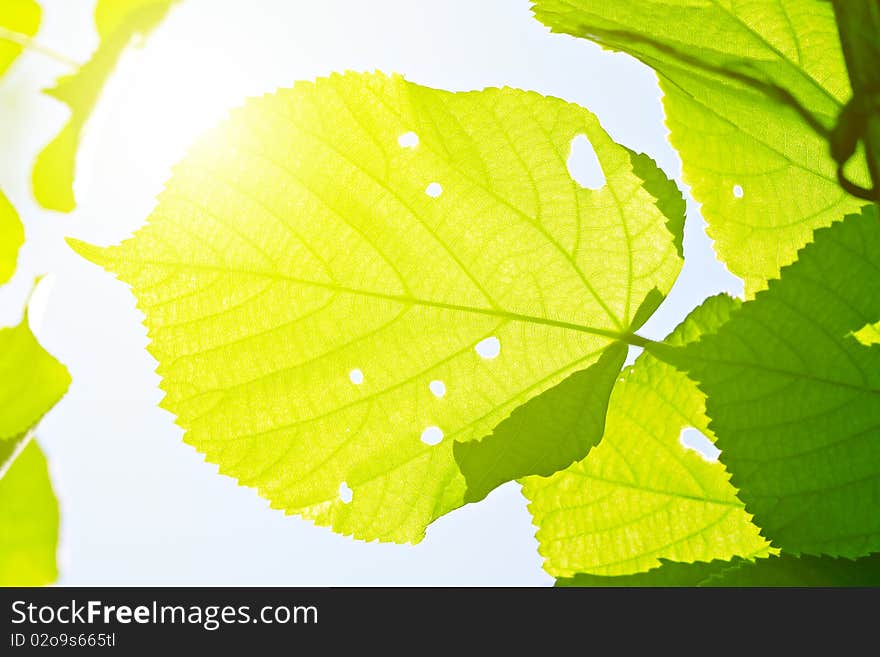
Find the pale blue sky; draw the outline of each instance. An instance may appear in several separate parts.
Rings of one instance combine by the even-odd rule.
[[[61,584],[252,584],[259,585],[458,584],[543,585],[552,581],[542,570],[531,523],[517,484],[507,484],[481,503],[461,509],[433,524],[421,545],[407,546],[356,542],[273,510],[251,490],[238,487],[184,443],[171,415],[155,406],[161,396],[140,315],[126,286],[71,253],[62,240],[67,234],[99,244],[116,243],[138,227],[152,208],[154,197],[189,141],[244,98],[334,71],[381,69],[427,85],[458,90],[507,85],[558,96],[590,108],[617,141],[654,157],[668,174],[680,179],[680,161],[668,144],[655,74],[624,55],[608,53],[585,41],[552,34],[531,18],[528,0],[361,1],[353,0],[184,0],[141,50],[128,52],[98,105],[79,156],[77,184],[80,206],[71,216],[41,211],[29,192],[29,163],[65,120],[65,108],[40,93],[65,67],[38,54],[23,56],[0,86],[0,137],[4,146],[0,184],[22,213],[28,238],[14,283],[0,289],[0,324],[15,323],[34,274],[52,272],[56,279],[38,335],[46,347],[68,365],[75,381],[68,395],[44,422],[39,431],[62,506]],[[685,244],[687,264],[671,296],[642,332],[660,338],[709,293],[741,288],[714,258],[695,206],[691,201]],[[38,40],[77,59],[85,59],[96,41],[90,18],[93,0],[43,0],[45,21]]]

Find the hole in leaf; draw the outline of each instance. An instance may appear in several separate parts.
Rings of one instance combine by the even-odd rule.
[[[702,433],[696,429],[690,427],[682,430],[679,441],[684,448],[698,453],[705,461],[712,462],[718,461],[720,450]]]
[[[410,131],[399,136],[398,139],[398,144],[403,148],[415,148],[419,143],[419,139],[418,135],[414,132]]]
[[[445,396],[446,392],[446,387],[443,381],[438,380],[434,380],[429,383],[429,389],[436,397],[441,398]]]
[[[732,191],[734,197],[737,198],[742,198],[744,195],[744,191],[742,186],[738,184],[737,184],[733,186]]]
[[[339,497],[342,502],[346,504],[350,503],[353,498],[353,491],[344,481],[340,483],[338,490]]]
[[[361,385],[364,381],[364,374],[360,369],[356,368],[349,371],[349,378],[352,383],[356,385]]]
[[[432,182],[426,187],[425,193],[429,196],[433,198],[437,198],[442,194],[443,190],[441,185],[436,182]]]
[[[476,352],[484,359],[495,359],[500,353],[501,345],[499,339],[493,336],[480,341],[475,347]]]
[[[605,186],[606,180],[593,146],[585,135],[578,135],[572,140],[569,156],[567,162],[569,173],[574,180],[582,186],[589,189],[597,190]]]
[[[434,426],[429,426],[423,430],[420,438],[422,442],[428,445],[438,445],[442,440],[444,435],[442,430],[438,427]]]

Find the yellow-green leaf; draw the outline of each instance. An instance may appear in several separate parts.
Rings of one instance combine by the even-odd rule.
[[[0,284],[6,283],[12,276],[16,267],[18,252],[24,241],[24,228],[15,209],[0,190]]]
[[[538,532],[539,550],[545,559],[544,567],[552,576],[569,577],[579,573],[606,576],[628,575],[659,567],[661,559],[682,562],[722,560],[767,553],[767,546],[738,499],[723,465],[685,448],[680,442],[683,429],[694,429],[713,440],[705,412],[705,397],[685,375],[646,352],[620,377],[611,395],[603,438],[585,459],[548,478],[532,477],[525,479],[523,489]],[[715,296],[696,309],[665,341],[673,346],[688,343],[723,324],[738,305],[731,297]]]
[[[59,514],[57,501],[50,482],[46,461],[37,443],[33,440],[27,439],[21,453],[9,463],[0,466],[0,586],[39,586],[51,583],[57,578],[56,554],[58,539]]]
[[[75,242],[78,252],[116,273],[132,287],[144,314],[166,397],[163,402],[185,430],[185,439],[243,484],[256,487],[274,506],[365,539],[419,541],[428,522],[464,503],[466,483],[453,458],[453,443],[483,438],[516,407],[598,360],[603,350],[644,322],[673,284],[679,269],[680,218],[661,211],[682,205],[657,200],[675,189],[646,159],[613,142],[589,111],[561,100],[508,88],[453,94],[379,74],[345,74],[304,84],[253,100],[201,140],[177,169],[147,225],[121,245],[103,249]],[[570,177],[566,163],[573,138],[582,134],[592,143],[608,184],[598,190],[584,189]]]
[[[96,7],[96,25],[102,40],[91,59],[73,74],[61,77],[54,87],[44,92],[69,106],[71,113],[68,121],[61,131],[38,156],[32,174],[32,184],[36,199],[45,208],[65,212],[71,212],[76,206],[73,188],[76,156],[82,132],[106,82],[125,48],[134,37],[146,35],[156,27],[176,0],[122,0],[110,3],[104,0]]]
[[[0,76],[2,76],[21,53],[23,48],[20,38],[34,37],[38,31],[41,20],[41,8],[34,0],[3,0],[0,10]],[[12,34],[3,34],[7,30]]]
[[[0,441],[21,438],[34,428],[41,418],[63,397],[70,383],[70,377],[65,367],[43,349],[32,333],[26,317],[18,326],[0,329]]]
[[[831,3],[814,0],[754,0],[746,3],[693,0],[536,0],[533,8],[538,19],[556,31],[591,39],[608,48],[629,53],[655,69],[659,76],[671,141],[682,157],[684,175],[701,207],[718,255],[733,273],[745,279],[747,293],[752,294],[794,260],[798,250],[808,242],[815,228],[826,226],[858,208],[861,202],[842,191],[826,138],[814,131],[794,107],[801,107],[826,128],[831,128],[851,92]],[[861,185],[870,183],[864,158],[861,152],[850,164],[847,174]]]

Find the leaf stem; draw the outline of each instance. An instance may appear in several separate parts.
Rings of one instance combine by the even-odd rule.
[[[841,117],[841,121],[858,120],[858,134],[865,147],[868,167],[873,185],[870,193],[874,201],[880,201],[880,64],[880,0],[832,0],[844,55],[853,91],[854,111]],[[838,132],[846,130],[847,126],[840,126]]]
[[[633,333],[628,333],[621,336],[620,340],[632,346],[644,348],[654,345],[661,344],[658,342]]]
[[[44,45],[27,35],[0,26],[0,40],[8,41],[19,45],[25,49],[37,52],[71,68],[75,69],[80,67],[80,63],[73,59],[55,50]]]

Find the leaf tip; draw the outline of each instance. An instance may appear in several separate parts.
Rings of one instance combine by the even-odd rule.
[[[108,255],[109,247],[103,247],[91,244],[75,238],[70,237],[66,237],[65,240],[69,247],[80,256],[93,263],[106,269],[110,259]]]

